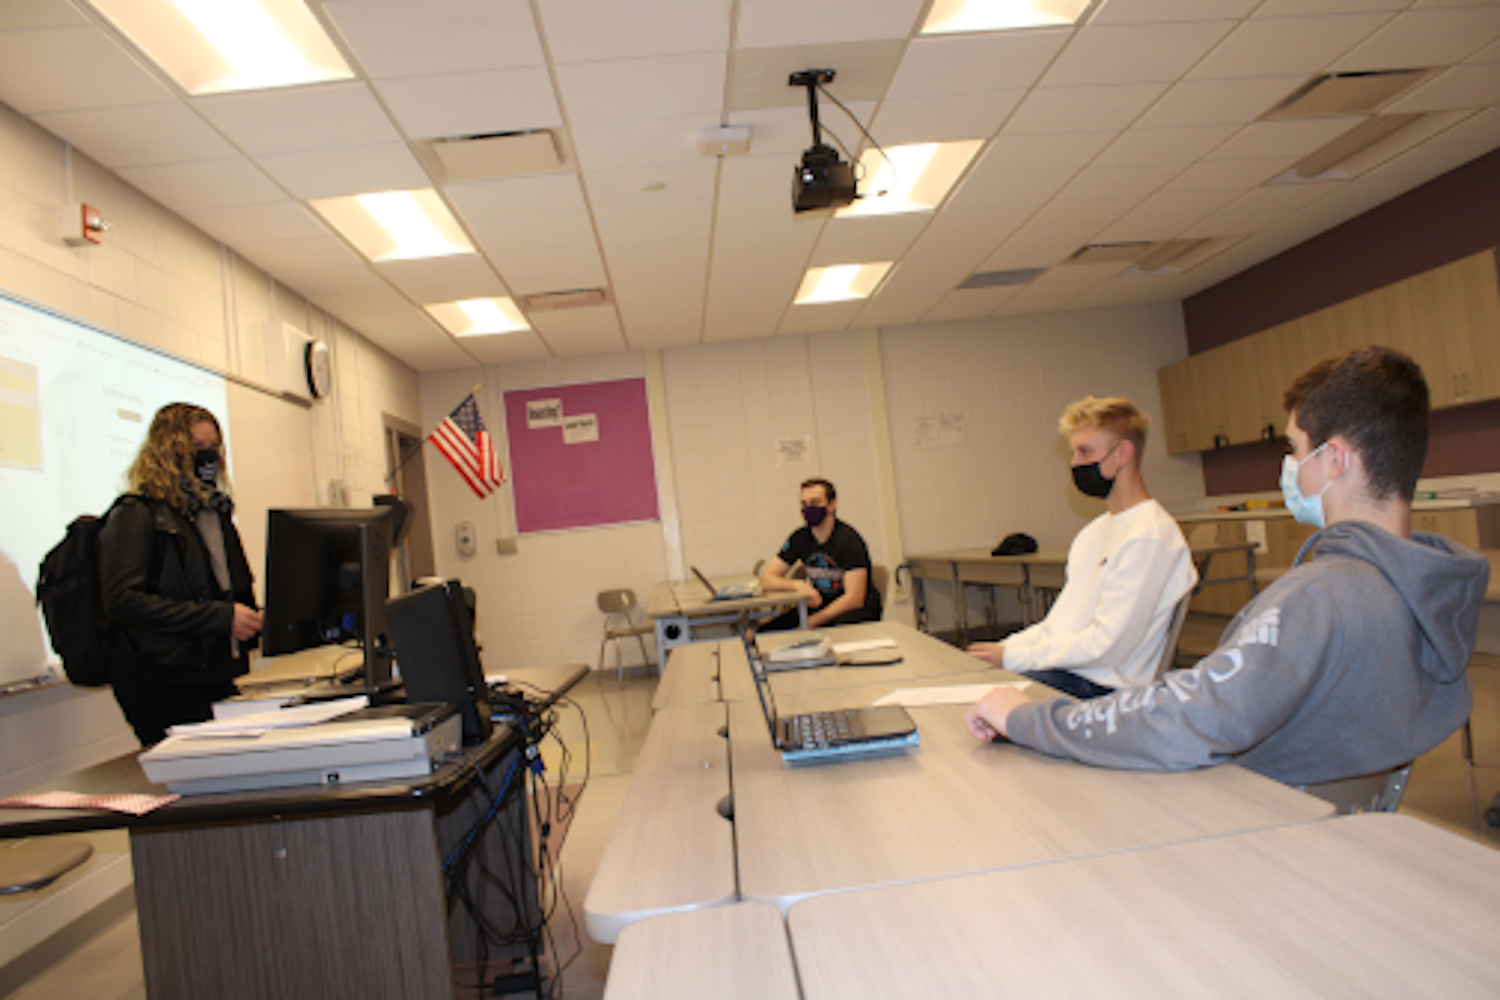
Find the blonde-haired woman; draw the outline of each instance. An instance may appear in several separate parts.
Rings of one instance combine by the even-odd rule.
[[[235,694],[232,678],[248,671],[247,652],[262,628],[262,616],[255,606],[251,574],[231,515],[233,509],[223,472],[222,437],[217,419],[206,408],[175,402],[158,411],[129,473],[130,492],[112,511],[100,534],[100,573],[105,611],[115,629],[116,654],[110,680],[118,704],[144,746],[161,741],[168,726],[211,718],[213,702]]]

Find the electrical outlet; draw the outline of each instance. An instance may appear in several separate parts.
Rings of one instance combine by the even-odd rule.
[[[495,543],[497,554],[516,554],[518,551],[518,540],[514,537],[508,537],[504,538],[497,538]]]
[[[474,523],[470,521],[462,521],[456,525],[456,542],[458,553],[465,557],[472,557],[477,551],[477,536]]]

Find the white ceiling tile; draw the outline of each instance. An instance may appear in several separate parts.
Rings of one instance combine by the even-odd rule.
[[[214,237],[232,246],[242,242],[262,242],[289,239],[315,238],[327,234],[325,230],[302,205],[291,201],[277,203],[192,210],[182,212],[192,222]]]
[[[1365,121],[1357,116],[1300,120],[1255,122],[1247,126],[1210,153],[1205,160],[1243,160],[1260,158],[1285,157],[1295,161],[1319,148]]]
[[[717,114],[638,121],[622,121],[572,126],[571,130],[580,163],[585,170],[613,169],[671,163],[694,162],[701,158],[697,146],[699,129],[718,124]]]
[[[1455,64],[1500,38],[1500,7],[1492,3],[1481,6],[1410,11],[1400,14],[1379,31],[1338,61],[1333,68],[1343,72]]]
[[[716,292],[712,286],[706,308],[703,335],[704,342],[761,338],[774,336],[791,293],[781,296],[773,296],[756,289],[736,289],[732,291]]]
[[[1022,135],[1002,134],[987,147],[976,162],[965,187],[981,185],[990,179],[1042,173],[1055,177],[1061,175],[1058,186],[1096,157],[1119,134],[1116,130],[1090,133],[1084,132],[1054,135]]]
[[[1175,80],[1197,62],[1237,24],[1234,20],[1102,27],[1089,26],[1078,31],[1041,80],[1042,87],[1072,87],[1103,84],[1137,83]]]
[[[334,148],[400,140],[401,137],[365,83],[353,82],[194,98],[189,102],[234,142],[251,155]]]
[[[464,220],[485,252],[494,260],[497,253],[509,255],[516,252],[566,246],[592,245],[596,238],[592,220],[586,213],[552,216],[523,216],[508,220]]]
[[[1001,93],[960,95],[884,102],[869,129],[883,145],[896,145],[906,143],[988,138],[996,132],[1022,99],[1024,92],[1019,90]]]
[[[1228,213],[1270,211],[1284,211],[1289,215],[1324,198],[1331,192],[1332,184],[1285,184],[1253,188],[1229,203],[1223,210]]]
[[[1245,17],[1259,5],[1260,0],[1133,0],[1128,3],[1108,2],[1095,13],[1090,21],[1090,25],[1133,24],[1156,22],[1180,22]]]
[[[631,168],[623,170],[598,170],[588,173],[586,180],[589,201],[596,211],[635,206],[649,209],[655,206],[684,202],[712,204],[720,162],[712,157],[693,162]]]
[[[1472,63],[1489,63],[1500,62],[1500,42],[1495,42],[1480,50],[1468,58],[1467,62]]]
[[[570,125],[666,118],[697,114],[705,116],[704,124],[716,124],[723,104],[723,86],[727,64],[726,54],[718,52],[594,63],[571,64],[557,67],[558,86]]]
[[[560,64],[725,50],[729,40],[731,5],[729,0],[636,0],[626,5],[613,0],[539,0],[538,7],[553,60]]]
[[[596,245],[592,242],[585,244],[538,247],[518,246],[492,247],[485,243],[484,250],[507,285],[518,295],[604,286],[607,282],[606,270]]]
[[[1321,14],[1333,14],[1400,10],[1408,6],[1411,0],[1266,0],[1252,15],[1257,17],[1306,16]]]
[[[992,288],[955,290],[949,293],[929,309],[921,319],[926,322],[944,322],[989,316],[993,311],[1021,293],[1025,286],[1002,286]]]
[[[1228,191],[1168,191],[1147,199],[1103,229],[1098,236],[1101,242],[1120,242],[1142,240],[1156,240],[1174,237],[1189,226],[1222,209],[1236,197],[1235,193]]]
[[[32,28],[63,27],[88,24],[87,19],[66,0],[7,0],[5,4],[0,6],[0,31],[5,31]]]
[[[807,87],[790,85],[791,76],[812,67],[832,69],[836,78],[826,83],[827,92],[820,96],[820,104],[835,108],[835,99],[849,106],[858,101],[875,101],[886,95],[906,47],[904,40],[865,41],[770,48],[737,48],[731,54],[728,105],[731,111],[785,107],[807,109]]]
[[[1075,177],[1053,200],[1058,204],[1090,204],[1106,211],[1113,211],[1118,215],[1161,188],[1184,169],[1181,163],[1168,163],[1112,168],[1091,166]]]
[[[59,112],[35,116],[36,122],[111,169],[180,162],[192,162],[239,157],[238,150],[183,104],[165,103],[106,109]]]
[[[805,218],[794,218],[782,224],[749,226],[732,226],[724,224],[721,204],[720,220],[714,232],[713,257],[715,269],[722,264],[761,271],[786,267],[800,272],[822,232],[823,225],[805,224]]]
[[[446,185],[445,193],[464,218],[471,223],[505,223],[518,217],[572,215],[585,215],[587,210],[577,174],[571,172],[527,177]]]
[[[465,72],[475,70],[544,65],[545,60],[529,4],[524,0],[426,0],[415,4],[405,0],[324,0],[323,6],[367,73],[376,78]]]
[[[174,94],[95,26],[81,26],[0,32],[0,100],[24,114],[148,104],[171,99]]]
[[[509,291],[481,255],[471,254],[452,257],[388,262],[372,265],[377,272],[415,303],[422,305],[456,301],[472,298],[509,295]]]
[[[670,256],[674,259],[706,251],[713,223],[713,204],[705,199],[699,202],[682,201],[648,205],[625,205],[595,210],[594,217],[607,256],[613,260],[612,248],[629,246],[634,254],[651,253],[650,247],[662,246],[681,247]]]
[[[131,184],[164,204],[169,203],[178,209],[232,206],[286,201],[286,193],[251,162],[238,158],[232,159],[159,165],[118,169],[117,173]]]
[[[309,238],[264,242],[244,242],[235,247],[238,253],[273,274],[283,269],[300,270],[347,266],[361,263],[361,258],[338,239],[330,235]]]
[[[809,115],[805,104],[796,108],[772,108],[730,111],[726,122],[731,125],[748,125],[752,128],[750,159],[776,155],[791,158],[777,161],[789,170],[801,152],[812,144]],[[820,105],[820,121],[825,131],[825,142],[836,144],[826,133],[834,133],[849,149],[857,149],[862,141],[860,130],[843,110],[825,102]],[[845,102],[846,106],[867,128],[878,105],[873,101]],[[747,156],[723,157],[725,163],[742,162]],[[718,121],[708,121],[700,128],[716,125]],[[883,144],[887,141],[879,131],[876,135]]]
[[[278,269],[277,278],[284,285],[308,296],[368,294],[388,301],[390,288],[387,283],[363,264],[356,262],[348,265],[312,268],[285,267]],[[404,300],[399,300],[402,307],[409,306]]]
[[[736,44],[743,49],[882,39],[905,38],[916,28],[924,5],[923,0],[884,0],[878,4],[865,0],[827,0],[813,5],[797,0],[740,0]]]
[[[262,155],[256,161],[298,199],[313,199],[379,191],[413,189],[431,186],[431,181],[405,143],[389,142],[375,144]]]
[[[701,271],[705,273],[710,247],[710,230],[706,226],[696,232],[685,229],[673,235],[659,235],[634,231],[617,240],[603,239],[603,252],[613,283],[638,280],[642,275],[673,272],[685,273]]]
[[[615,308],[607,306],[536,313],[531,318],[535,327],[554,355],[564,357],[612,353],[626,350],[626,343]]]
[[[410,139],[439,138],[559,127],[563,119],[546,67],[526,67],[510,69],[415,77],[378,81],[374,84],[401,128]]]
[[[1385,109],[1387,113],[1417,113],[1450,109],[1488,106],[1500,103],[1500,62],[1495,63],[1465,64],[1448,70],[1407,97]]]
[[[1208,160],[1190,167],[1171,181],[1166,188],[1166,192],[1227,191],[1239,193],[1268,181],[1284,170],[1287,164],[1285,157],[1243,160]]]
[[[1436,146],[1454,142],[1459,143],[1468,143],[1475,142],[1492,147],[1500,144],[1500,109],[1491,109],[1479,112],[1428,140],[1428,144]]]
[[[1205,238],[1261,232],[1293,214],[1296,209],[1271,207],[1250,211],[1239,212],[1231,210],[1225,210],[1208,217],[1189,227],[1180,234],[1183,238]]]
[[[1254,18],[1244,22],[1187,75],[1194,79],[1253,77],[1317,73],[1387,22],[1392,15],[1389,11],[1317,17]]]
[[[943,96],[956,94],[1001,92],[1031,87],[1073,33],[1072,29],[1012,33],[1003,32],[918,38],[911,42],[890,87],[888,97],[894,99]]]
[[[1304,77],[1272,76],[1268,77],[1221,80],[1189,80],[1176,84],[1140,118],[1135,127],[1153,129],[1231,123],[1246,124],[1256,119],[1306,82]]]
[[[1075,132],[1098,132],[1121,129],[1129,125],[1167,90],[1167,85],[1158,82],[1107,86],[1038,89],[1032,92],[1022,103],[1004,129],[1006,135],[1041,135]]]
[[[828,332],[847,329],[861,310],[863,303],[859,301],[810,305],[796,305],[787,310],[777,330],[779,336]]]
[[[809,262],[810,266],[899,260],[933,218],[931,213],[909,213],[900,215],[865,218],[834,219],[825,227]]]
[[[1174,163],[1190,163],[1200,159],[1236,132],[1238,126],[1226,124],[1164,129],[1149,129],[1135,128],[1120,134],[1093,162],[1093,167],[1111,167]]]
[[[535,331],[527,330],[501,335],[463,338],[463,349],[486,365],[505,365],[548,360],[554,357],[541,337]]]

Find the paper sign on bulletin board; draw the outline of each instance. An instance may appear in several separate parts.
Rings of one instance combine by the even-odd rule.
[[[653,520],[659,516],[646,381],[642,378],[510,391],[504,393],[507,431],[518,532],[525,533]]]

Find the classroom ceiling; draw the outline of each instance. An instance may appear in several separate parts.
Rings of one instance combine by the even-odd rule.
[[[82,0],[5,0],[0,5],[0,100],[68,142],[421,371],[789,334],[1182,299],[1500,145],[1500,3],[1458,0],[1106,0],[1082,27],[918,37],[928,0],[308,0],[356,73],[355,80],[190,98]],[[792,213],[791,173],[810,137],[805,91],[783,85],[791,69],[835,68],[831,88],[883,146],[965,138],[985,141],[957,187],[937,211],[859,218]],[[1351,179],[1289,184],[1266,183],[1373,117],[1365,113],[1262,120],[1263,115],[1320,74],[1432,68],[1423,84],[1376,110],[1379,117],[1432,112],[1398,135],[1405,151]],[[372,265],[322,221],[309,200],[371,191],[435,187],[479,253]],[[431,140],[550,129],[562,164],[543,172],[451,180]],[[421,306],[481,296],[525,296],[604,287],[604,304],[528,311],[533,330],[479,338],[453,338]],[[815,305],[791,304],[809,266],[894,260],[887,279],[868,300]],[[1131,247],[1073,256],[1086,245],[1207,239],[1196,254],[1229,247],[1188,270],[1140,273]],[[751,126],[749,154],[719,158],[699,153],[699,130],[723,124]],[[824,99],[822,121],[858,155],[859,129]],[[974,273],[1036,271],[1025,283],[958,289]]]

